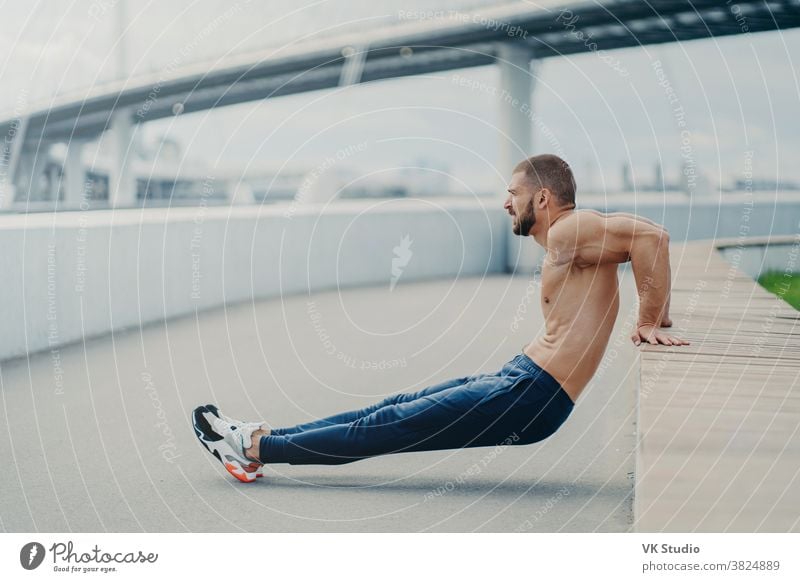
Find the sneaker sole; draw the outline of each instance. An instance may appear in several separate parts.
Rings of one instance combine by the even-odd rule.
[[[232,448],[220,436],[213,432],[207,421],[201,416],[205,411],[217,415],[204,405],[195,409],[192,414],[192,422],[195,434],[200,442],[226,469],[229,473],[239,481],[247,483],[254,482],[259,475],[260,471],[253,471],[253,465],[243,465],[235,459],[235,454]]]

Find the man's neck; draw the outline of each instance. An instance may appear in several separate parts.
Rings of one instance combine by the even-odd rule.
[[[549,231],[555,223],[565,216],[572,214],[575,210],[573,206],[572,208],[563,209],[551,214],[547,214],[545,221],[537,222],[532,229],[531,234],[540,246],[547,248],[547,240]],[[542,225],[542,229],[536,229],[540,224]]]

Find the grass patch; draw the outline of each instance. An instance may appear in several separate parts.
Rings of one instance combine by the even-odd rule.
[[[777,295],[794,307],[795,309],[800,310],[800,273],[794,273],[786,274],[781,271],[768,271],[759,276],[758,283],[767,290]]]

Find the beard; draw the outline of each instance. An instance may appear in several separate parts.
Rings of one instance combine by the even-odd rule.
[[[536,222],[535,212],[533,205],[533,200],[531,200],[527,206],[526,210],[518,215],[517,220],[514,224],[512,229],[514,234],[520,236],[529,236],[531,228],[533,227]]]

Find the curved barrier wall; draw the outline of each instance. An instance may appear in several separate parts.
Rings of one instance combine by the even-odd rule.
[[[341,202],[322,214],[319,207],[211,208],[206,207],[163,210],[96,211],[83,213],[36,214],[0,217],[0,267],[4,281],[0,293],[0,311],[4,328],[0,341],[0,359],[14,357],[94,336],[233,302],[347,286],[401,284],[405,280],[478,275],[503,271],[505,258],[504,217],[500,212],[487,212],[481,204],[454,201],[426,202],[394,200],[374,202]]]

